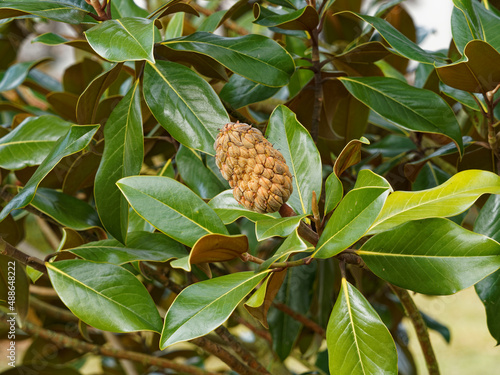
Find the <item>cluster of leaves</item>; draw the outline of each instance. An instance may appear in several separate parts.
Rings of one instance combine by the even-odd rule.
[[[430,295],[446,295],[474,285],[487,310],[489,332],[500,342],[500,259],[500,177],[496,174],[499,154],[495,127],[500,117],[496,92],[500,81],[500,12],[496,2],[454,1],[452,20],[453,39],[448,51],[426,52],[418,46],[416,28],[400,2],[272,0],[255,2],[237,1],[230,9],[216,11],[180,0],[164,1],[154,12],[139,7],[131,0],[108,0],[107,9],[96,9],[83,0],[38,1],[0,1],[1,102],[0,159],[4,206],[0,214],[0,231],[13,247],[24,238],[25,228],[52,238],[58,253],[46,264],[47,276],[27,266],[27,273],[35,285],[52,286],[62,302],[80,321],[80,334],[88,339],[88,326],[110,332],[154,331],[149,341],[130,344],[138,351],[149,353],[162,348],[162,356],[176,356],[171,345],[205,336],[226,322],[231,326],[243,323],[259,334],[262,325],[270,330],[272,345],[256,355],[271,373],[290,373],[283,362],[288,356],[303,357],[303,363],[322,374],[414,374],[413,359],[399,333],[404,312],[388,285]],[[297,216],[251,213],[238,204],[215,165],[213,144],[220,128],[229,121],[252,122],[282,153],[293,174],[294,191],[288,203]],[[64,45],[74,48],[79,61],[65,70],[60,83],[38,68],[48,60],[15,62],[21,40],[53,46]],[[69,24],[76,36],[36,32],[48,20]],[[22,321],[28,313],[28,279],[18,283],[17,308]],[[428,324],[446,335],[447,329],[426,316]],[[0,255],[3,276],[10,258]],[[361,13],[362,5],[374,10],[374,17]],[[409,60],[418,63],[412,74],[407,73]],[[7,301],[7,289],[2,286],[0,299]],[[199,358],[195,349],[181,355]],[[44,326],[55,324],[48,313]],[[318,352],[326,337],[327,351]],[[33,214],[41,216],[33,227]],[[167,311],[162,320],[158,307]],[[26,273],[18,266],[19,279]],[[493,194],[487,201],[479,196]]]

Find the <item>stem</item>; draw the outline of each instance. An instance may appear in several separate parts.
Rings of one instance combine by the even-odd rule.
[[[127,359],[119,359],[119,362],[123,370],[126,375],[140,375],[134,365],[134,363]],[[111,347],[120,350],[124,350],[123,346],[119,340],[112,332],[104,331],[103,334],[104,337]]]
[[[198,337],[189,341],[200,347],[209,353],[217,357],[229,366],[232,370],[241,375],[255,375],[260,373],[250,368],[241,362],[221,346],[211,341],[204,337]]]
[[[421,347],[423,352],[429,374],[430,375],[439,375],[440,373],[438,363],[433,348],[431,344],[427,327],[422,317],[422,316],[415,303],[406,289],[403,289],[389,283],[389,285],[393,291],[398,297],[404,308],[407,315],[410,319],[414,327]]]
[[[298,228],[298,234],[304,239],[313,245],[316,246],[318,242],[319,238],[318,234],[311,229],[308,225],[301,221]],[[282,217],[287,217],[296,216],[295,211],[286,203],[280,208],[279,212]]]
[[[69,311],[55,306],[39,299],[31,295],[30,296],[30,305],[38,311],[49,315],[57,320],[60,320],[68,322],[77,322],[80,320]]]
[[[323,99],[322,80],[321,73],[321,69],[319,47],[319,29],[317,28],[311,31],[312,53],[312,62],[314,74],[314,101],[312,117],[311,130],[311,136],[316,143],[319,135],[319,127],[321,118],[321,114]]]
[[[19,250],[8,243],[0,236],[0,254],[5,255],[14,259],[25,265],[29,266],[33,268],[38,271],[46,274],[47,270],[42,260],[28,255]]]
[[[255,358],[228,330],[223,326],[219,326],[215,331],[249,366],[253,369],[259,371],[260,373],[270,375],[270,374]]]
[[[100,21],[104,21],[112,18],[103,10],[106,8],[107,0],[105,0],[104,5],[101,5],[100,1],[98,0],[85,0],[87,4],[91,5],[93,7],[97,14],[97,19],[95,16],[94,18]],[[109,9],[111,8],[109,5]],[[90,15],[92,15],[91,12]]]
[[[216,373],[205,371],[193,366],[181,364],[170,360],[130,351],[116,349],[104,346],[96,345],[84,342],[38,326],[28,321],[23,324],[23,331],[31,335],[35,335],[52,342],[61,348],[70,348],[83,353],[89,352],[119,359],[127,359],[132,361],[141,363],[146,366],[155,366],[163,368],[168,368],[178,372],[196,375],[216,375]],[[8,317],[6,313],[0,311],[0,320],[6,323]]]
[[[319,325],[315,322],[308,318],[304,315],[297,312],[293,310],[285,304],[276,302],[272,305],[279,310],[283,312],[304,325],[306,327],[319,334],[324,338],[326,337],[326,331]]]
[[[276,269],[276,271],[280,271],[287,268],[305,265],[309,265],[313,259],[309,257],[307,257],[295,261],[277,262],[270,265],[270,268]],[[262,259],[247,253],[244,253],[239,256],[244,261],[250,261],[257,264],[262,264],[266,261]]]

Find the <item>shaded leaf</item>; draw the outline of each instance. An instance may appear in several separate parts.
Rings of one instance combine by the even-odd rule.
[[[328,177],[325,182],[325,215],[334,209],[338,204],[341,200],[343,196],[343,186],[341,182],[335,173],[331,173]]]
[[[225,84],[220,93],[220,98],[230,104],[233,108],[238,109],[247,105],[261,101],[270,98],[279,91],[279,88],[266,86],[247,79],[237,74],[233,74],[226,85]]]
[[[28,313],[29,305],[29,280],[24,267],[19,261],[2,254],[0,254],[0,305],[3,305],[7,309],[9,313],[17,314],[17,316],[11,315],[21,322],[21,327]],[[0,248],[4,248],[6,243],[2,240],[0,240]],[[11,299],[13,295],[15,299]]]
[[[355,139],[350,141],[343,149],[335,161],[333,169],[334,173],[337,177],[341,176],[344,171],[350,167],[357,164],[361,159],[361,148],[363,144],[368,144],[370,143],[366,138],[362,137],[359,140]]]
[[[242,300],[247,295],[264,279],[266,273],[256,274],[252,272],[239,272],[192,284],[183,290],[176,298],[165,316],[165,321],[160,340],[160,346],[162,350],[171,345],[205,335],[219,326],[227,319]]]
[[[45,58],[37,61],[30,61],[18,63],[10,66],[4,73],[2,78],[0,82],[0,92],[11,90],[17,87],[23,83],[27,77],[31,69],[50,60],[49,58]]]
[[[159,332],[162,324],[161,319],[154,303],[145,287],[133,274],[118,266],[104,263],[96,263],[84,260],[66,260],[46,264],[49,276],[55,290],[65,305],[80,319],[86,323],[98,329],[114,332],[131,332],[145,330]]]
[[[287,30],[312,30],[319,24],[319,16],[315,8],[309,5],[303,8],[288,12],[282,12],[278,13],[268,8],[262,7],[256,2],[253,7],[253,13],[255,18],[254,23],[267,27],[278,27]]]
[[[9,214],[11,210],[24,207],[31,202],[38,186],[43,179],[59,162],[64,157],[75,153],[86,147],[98,129],[98,126],[94,125],[81,126],[73,125],[69,130],[66,135],[61,137],[56,143],[51,151],[43,161],[21,191],[11,200],[7,204],[0,213],[0,222]]]
[[[299,225],[301,221],[306,215],[305,214],[298,216],[287,217],[276,219],[272,219],[258,220],[256,223],[256,233],[258,241],[261,241],[268,238],[275,236],[286,237],[292,233]]]
[[[379,234],[369,239],[357,252],[365,262],[372,272],[381,278],[403,288],[426,294],[433,294],[442,295],[455,293],[474,284],[489,274],[500,268],[500,244],[485,236],[471,232],[446,219],[440,218],[427,219],[410,221],[397,227]]]

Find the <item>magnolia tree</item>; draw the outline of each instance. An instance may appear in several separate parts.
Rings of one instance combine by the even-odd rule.
[[[455,1],[451,22],[453,39],[448,50],[429,52],[418,47],[419,34],[401,1],[283,0],[229,2],[217,1],[149,0],[141,8],[131,0],[0,1],[0,112],[1,222],[0,290],[2,329],[7,336],[8,374],[75,374],[92,359],[99,358],[98,373],[129,374],[167,373],[198,374],[416,374],[413,357],[424,355],[429,374],[440,373],[427,331],[427,325],[447,337],[446,326],[419,312],[410,294],[449,295],[474,285],[488,315],[485,323],[494,338],[500,342],[500,195],[498,135],[500,66],[500,1]],[[43,71],[47,59],[17,62],[21,42],[65,47],[78,58],[56,80]],[[411,353],[401,321],[407,315],[413,324],[423,352]],[[39,31],[46,25],[67,24],[63,34]],[[52,251],[40,247],[43,236],[52,243]]]

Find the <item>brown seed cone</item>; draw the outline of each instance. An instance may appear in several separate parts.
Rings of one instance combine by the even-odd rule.
[[[293,191],[291,174],[283,156],[262,134],[259,130],[247,124],[237,122],[226,124],[219,134],[214,145],[216,150],[216,163],[223,176],[229,183],[232,188],[235,199],[248,209],[261,213],[270,213],[278,211],[283,204],[287,201]]]

